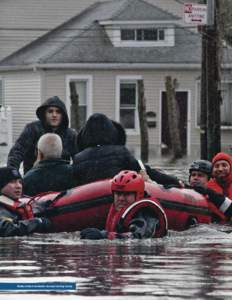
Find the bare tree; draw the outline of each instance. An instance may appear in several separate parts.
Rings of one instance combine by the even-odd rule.
[[[140,130],[141,150],[141,159],[145,162],[149,161],[148,160],[149,154],[149,146],[148,129],[146,115],[146,102],[144,88],[144,84],[143,80],[138,80],[138,108],[139,116]]]
[[[179,109],[178,104],[176,100],[176,93],[175,91],[177,83],[177,80],[175,79],[172,80],[171,76],[167,76],[166,79],[165,83],[167,96],[168,119],[169,124],[170,136],[173,153],[173,158],[176,159],[183,157],[183,153],[181,145],[180,132],[178,124]]]

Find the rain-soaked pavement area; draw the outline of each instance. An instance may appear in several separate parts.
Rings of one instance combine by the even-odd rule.
[[[9,300],[28,299],[44,300],[63,299],[68,300],[81,299],[134,299],[232,299],[232,227],[213,224],[211,225],[201,225],[183,232],[170,231],[167,237],[160,239],[156,239],[117,241],[84,241],[79,239],[79,232],[72,233],[46,234],[35,234],[29,237],[0,238],[0,283],[51,283],[55,282],[70,283],[75,283],[75,290],[22,292],[12,290],[7,292],[0,291],[0,299]],[[154,161],[154,165],[164,167],[167,172],[176,175],[182,179],[187,179],[187,160],[178,161],[176,169],[174,164],[168,165],[164,162]]]

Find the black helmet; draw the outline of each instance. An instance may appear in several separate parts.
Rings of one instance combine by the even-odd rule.
[[[189,170],[190,176],[192,171],[199,171],[208,175],[208,177],[211,177],[212,167],[212,163],[210,161],[204,160],[197,160],[193,162],[192,162],[189,168]]]

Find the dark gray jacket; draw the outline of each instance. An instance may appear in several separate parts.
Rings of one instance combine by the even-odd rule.
[[[79,152],[74,158],[74,168],[77,175],[78,184],[83,184],[95,181],[101,179],[110,178],[117,174],[119,171],[127,169],[131,170],[135,170],[139,168],[137,161],[130,153],[126,147],[125,148],[126,136],[125,131],[122,126],[118,123],[109,119],[105,114],[94,113],[87,121],[80,131],[77,138],[77,145]]]
[[[43,218],[35,218],[28,220],[20,220],[20,216],[6,208],[2,205],[0,205],[0,237],[17,236],[22,236],[31,234],[35,232],[46,232],[48,231],[50,226],[51,226],[50,222],[47,219]]]
[[[75,186],[73,174],[73,167],[68,163],[70,162],[60,159],[53,159],[55,160],[49,159],[51,160],[45,160],[41,161],[35,166],[30,170],[26,174],[23,179],[24,193],[25,195],[32,196],[36,195],[40,193],[51,191],[62,191],[71,188]]]
[[[35,121],[26,125],[23,131],[10,151],[8,157],[7,165],[19,169],[21,162],[23,162],[24,168],[24,173],[31,169],[36,159],[37,151],[36,152],[37,143],[40,137],[44,134],[49,132],[53,132],[51,127],[48,126],[45,122],[45,111],[48,107],[53,106],[58,107],[61,111],[63,116],[61,125],[54,133],[58,134],[61,137],[63,145],[63,151],[62,158],[66,160],[70,160],[70,157],[74,157],[75,153],[77,152],[76,141],[77,134],[74,129],[68,128],[69,121],[65,105],[57,96],[53,96],[55,97],[50,98],[37,109],[36,113],[40,121]]]
[[[78,134],[77,141],[77,146],[79,151],[74,158],[74,170],[77,177],[78,184],[83,184],[95,181],[100,179],[111,178],[122,170],[129,170],[140,171],[140,167],[137,161],[125,146],[126,140],[126,134],[124,128],[118,123],[109,119],[105,114],[95,113],[87,121]],[[151,179],[161,184],[173,184],[178,185],[178,180],[176,177],[168,175],[146,166],[147,172]]]

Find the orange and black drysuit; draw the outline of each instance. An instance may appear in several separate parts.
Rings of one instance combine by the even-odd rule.
[[[81,239],[102,239],[106,238],[110,239],[119,238],[139,238],[137,239],[146,238],[150,238],[154,237],[156,238],[165,236],[167,233],[167,221],[166,216],[163,210],[159,204],[155,199],[149,199],[145,198],[137,201],[117,211],[114,204],[112,204],[108,215],[106,223],[105,230],[101,231],[95,228],[87,228],[81,231]]]

